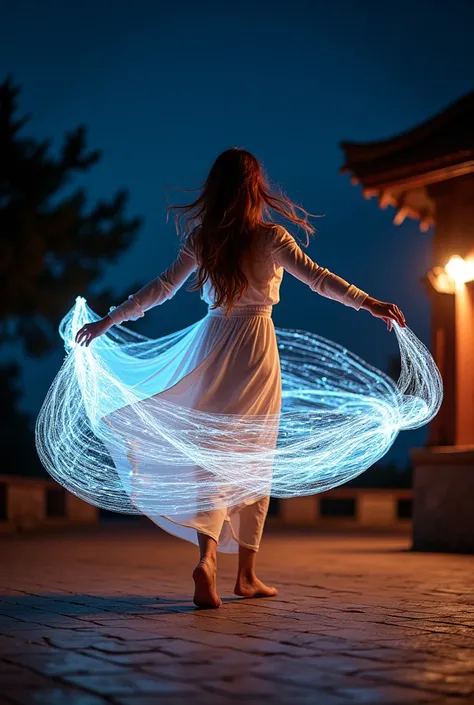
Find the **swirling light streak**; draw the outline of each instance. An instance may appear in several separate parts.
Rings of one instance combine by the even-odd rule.
[[[39,456],[52,477],[74,494],[95,505],[118,512],[175,516],[251,502],[270,492],[274,497],[289,497],[326,491],[360,474],[385,454],[402,429],[413,429],[429,422],[436,415],[442,400],[442,380],[431,355],[410,329],[395,327],[401,355],[401,374],[398,383],[340,346],[309,332],[277,329],[283,383],[282,408],[280,416],[246,416],[211,414],[174,404],[157,396],[163,389],[162,362],[182,359],[205,323],[205,318],[188,328],[153,341],[122,326],[115,326],[87,348],[74,344],[75,333],[86,322],[99,319],[80,296],[59,327],[68,354],[47,395],[36,424],[36,440]]]

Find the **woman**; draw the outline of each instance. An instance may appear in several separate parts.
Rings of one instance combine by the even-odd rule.
[[[313,291],[358,310],[362,308],[385,321],[390,331],[394,320],[401,327],[405,326],[404,316],[396,305],[379,301],[312,261],[285,229],[269,220],[271,211],[275,211],[310,234],[315,230],[308,221],[308,214],[283,196],[276,196],[268,188],[259,161],[246,150],[234,148],[222,153],[214,163],[199,197],[188,206],[176,206],[178,226],[181,216],[186,215],[186,235],[177,258],[170,268],[100,320],[83,326],[76,335],[76,342],[87,346],[114,325],[143,316],[145,311],[171,298],[194,271],[194,287],[210,307],[200,337],[184,372],[176,373],[159,397],[202,412],[276,419],[281,408],[281,376],[275,333],[271,316],[272,306],[279,302],[279,291],[284,269],[308,285]],[[200,544],[200,560],[193,574],[195,585],[194,603],[199,607],[216,608],[222,604],[216,589],[216,550],[232,551],[238,548],[239,560],[235,594],[246,597],[264,597],[276,595],[276,589],[266,585],[256,577],[255,564],[269,502],[268,495],[233,505],[231,495],[227,499],[228,506],[222,506],[222,498],[216,498],[215,509],[196,510],[194,514],[150,517],[169,532]],[[276,442],[277,429],[271,425],[264,442],[270,445]],[[206,476],[203,472],[202,483],[206,486]]]

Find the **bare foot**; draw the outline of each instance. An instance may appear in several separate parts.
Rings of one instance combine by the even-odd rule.
[[[261,581],[254,575],[247,576],[242,574],[243,575],[238,575],[234,591],[236,595],[249,598],[266,597],[277,596],[277,589],[274,587],[268,586]]]
[[[199,563],[193,572],[193,579],[195,583],[195,590],[193,602],[198,607],[205,609],[213,609],[221,606],[222,601],[217,594],[216,585],[216,563],[203,558]]]

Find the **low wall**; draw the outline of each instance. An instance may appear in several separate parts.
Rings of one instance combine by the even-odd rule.
[[[363,528],[411,528],[412,493],[411,489],[375,489],[353,488],[338,488],[321,494],[280,500],[273,522],[289,526],[315,526],[329,528],[348,528],[356,526]]]
[[[407,489],[383,489],[337,488],[322,494],[272,501],[273,508],[267,521],[274,526],[335,528],[411,528],[412,491]],[[0,533],[27,532],[45,528],[58,528],[76,525],[80,526],[96,524],[99,520],[99,510],[68,492],[52,480],[0,475]]]
[[[33,531],[46,527],[50,528],[77,525],[83,526],[98,523],[99,510],[83,501],[65,490],[52,480],[47,479],[5,475],[0,475],[0,533],[25,532]]]

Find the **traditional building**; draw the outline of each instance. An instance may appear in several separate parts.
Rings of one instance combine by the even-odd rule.
[[[415,479],[414,547],[422,549],[449,550],[474,550],[474,513],[471,499],[474,495],[474,91],[463,97],[440,114],[424,123],[393,138],[373,143],[341,143],[346,158],[342,171],[351,173],[353,183],[360,184],[365,198],[377,198],[380,208],[395,207],[394,223],[398,225],[408,217],[418,219],[422,232],[434,228],[431,242],[433,267],[424,278],[432,303],[432,350],[444,381],[444,399],[441,411],[431,424],[428,448],[414,451]]]

